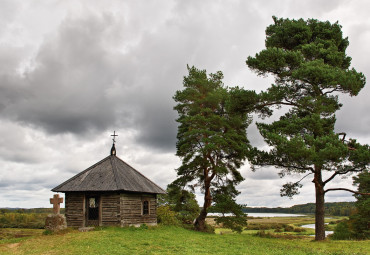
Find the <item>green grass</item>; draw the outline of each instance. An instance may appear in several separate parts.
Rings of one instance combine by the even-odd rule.
[[[34,237],[36,236],[40,236],[44,231],[44,229],[30,229],[12,228],[0,228],[0,244],[7,243],[11,243],[18,242],[21,240]]]
[[[370,251],[370,241],[332,241],[316,242],[309,238],[288,240],[281,238],[267,238],[259,237],[248,234],[226,234],[222,235],[201,233],[177,227],[167,227],[161,226],[147,229],[123,228],[102,228],[101,230],[81,233],[75,230],[60,234],[35,236],[31,238],[17,242],[13,239],[13,243],[0,243],[0,254],[51,254],[55,255],[62,254],[163,254],[368,254],[365,252]]]

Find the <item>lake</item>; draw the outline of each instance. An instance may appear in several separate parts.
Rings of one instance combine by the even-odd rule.
[[[305,224],[307,225],[303,225],[300,227],[307,228],[315,229],[315,224]],[[333,231],[325,231],[325,236],[330,235],[328,234],[332,234],[335,232]],[[325,225],[327,224],[326,222]]]

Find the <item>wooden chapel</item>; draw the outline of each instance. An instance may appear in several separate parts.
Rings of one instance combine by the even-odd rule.
[[[157,201],[157,194],[165,194],[164,190],[132,167],[116,156],[115,139],[113,138],[113,144],[111,150],[110,155],[51,190],[54,192],[61,192],[65,193],[65,214],[68,227],[107,226],[138,226],[142,224],[153,225],[157,225],[157,217],[156,213]],[[114,133],[113,137],[117,136]]]

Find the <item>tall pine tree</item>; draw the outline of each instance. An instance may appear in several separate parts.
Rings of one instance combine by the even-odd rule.
[[[338,23],[321,22],[314,19],[302,20],[279,19],[273,16],[274,23],[266,28],[266,48],[253,57],[247,57],[247,65],[259,75],[274,75],[275,83],[265,92],[260,93],[260,101],[255,105],[256,109],[261,109],[270,114],[273,106],[288,105],[288,112],[270,124],[257,123],[260,132],[271,149],[270,151],[260,151],[256,148],[250,162],[256,166],[274,166],[281,170],[280,175],[298,173],[313,177],[312,181],[315,187],[316,204],[315,221],[316,231],[315,240],[325,240],[324,221],[324,197],[327,192],[338,190],[349,190],[341,187],[328,189],[324,187],[337,176],[364,171],[369,168],[370,157],[369,146],[359,144],[354,139],[345,140],[345,133],[335,133],[334,128],[336,120],[335,113],[341,106],[337,95],[342,92],[355,97],[365,85],[365,76],[354,69],[350,69],[351,58],[346,55],[346,49],[349,44],[348,38],[343,38],[341,27]],[[285,184],[281,191],[281,195],[292,196],[298,193],[298,189],[303,185],[298,181]]]
[[[218,208],[228,206],[230,212],[237,216],[242,216],[241,207],[237,206],[234,198],[238,193],[234,187],[244,179],[238,170],[246,158],[250,146],[246,136],[246,129],[250,122],[247,115],[232,111],[232,101],[228,89],[224,87],[222,80],[224,75],[220,72],[207,75],[206,70],[199,70],[194,67],[188,68],[189,74],[185,77],[183,83],[184,89],[176,92],[174,99],[177,103],[174,109],[178,112],[179,118],[176,120],[179,124],[177,138],[177,154],[182,160],[182,164],[177,170],[178,177],[172,184],[182,187],[200,187],[204,194],[204,200],[203,207],[195,222],[195,228],[200,231],[205,231],[206,227],[205,222],[208,210],[214,203],[218,204]]]

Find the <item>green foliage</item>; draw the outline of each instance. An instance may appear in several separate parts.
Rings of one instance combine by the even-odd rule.
[[[13,213],[4,213],[0,214],[0,228],[32,228],[37,229],[44,228],[45,222],[45,220],[47,216],[47,214],[43,213],[15,213],[11,212]]]
[[[211,234],[214,234],[215,232],[215,227],[211,225],[206,223],[205,226],[205,228],[203,232]]]
[[[370,239],[370,196],[362,194],[355,194],[357,201],[355,202],[356,208],[356,213],[350,216],[349,220],[339,223],[336,227],[334,231],[333,239],[337,240],[356,239]],[[370,173],[367,171],[361,173],[353,178],[354,182],[354,185],[358,185],[358,192],[363,193],[370,193]]]
[[[45,230],[45,232],[44,230],[42,234],[45,235],[50,235],[54,234],[54,232],[48,229]]]
[[[349,225],[347,221],[343,222],[341,222],[335,227],[333,235],[332,234],[331,239],[336,240],[348,240],[353,239],[353,233],[350,229]]]
[[[200,209],[194,194],[175,185],[168,185],[167,189],[167,193],[158,196],[158,203],[159,207],[166,206],[172,211],[175,212],[175,217],[183,224],[192,224],[199,213]]]
[[[33,208],[29,209],[19,208],[0,208],[0,214],[9,213],[17,213],[30,214],[34,213],[35,214],[41,214],[39,213],[48,214],[53,213],[53,208]],[[65,208],[61,208],[60,211],[60,213],[64,214],[65,210]]]
[[[145,224],[141,224],[139,228],[139,229],[146,230],[150,228]]]
[[[356,203],[357,213],[351,216],[349,222],[353,229],[353,233],[354,233],[353,237],[357,239],[370,239],[370,195],[355,194],[356,199],[357,199]],[[367,171],[359,174],[359,175],[354,177],[354,184],[358,186],[358,191],[362,193],[370,193],[370,172]]]
[[[209,212],[216,212],[222,214],[222,216],[216,218],[215,220],[217,224],[222,224],[223,227],[231,229],[233,231],[240,233],[242,232],[243,228],[247,226],[247,220],[246,216],[243,211],[243,206],[236,203],[236,199],[235,198],[240,192],[237,191],[233,185],[226,185],[216,190],[214,190],[212,194],[214,202],[213,206],[209,208]]]
[[[169,205],[162,205],[157,208],[157,217],[158,223],[162,224],[163,225],[171,225],[176,226],[180,224],[180,223],[176,216],[176,212],[172,211]]]
[[[174,108],[178,113],[179,117],[177,121],[179,124],[177,138],[177,151],[176,155],[180,157],[182,161],[182,165],[177,169],[178,178],[173,182],[173,186],[180,187],[183,191],[187,185],[192,190],[195,184],[204,191],[204,202],[203,209],[196,221],[195,226],[200,230],[204,230],[205,219],[208,209],[212,203],[212,195],[213,191],[221,188],[225,185],[229,185],[234,186],[241,182],[243,179],[238,169],[242,164],[247,155],[249,147],[249,142],[246,136],[246,129],[250,122],[246,114],[234,111],[235,108],[228,89],[224,87],[222,80],[223,76],[222,72],[207,75],[206,71],[188,67],[188,76],[184,77],[184,89],[175,93],[174,100],[178,103]]]
[[[182,189],[178,186],[174,185],[170,185],[167,187],[167,191],[169,204],[176,213],[177,211],[177,218],[184,224],[192,224],[199,213],[200,209],[196,199],[195,194],[186,190]]]

